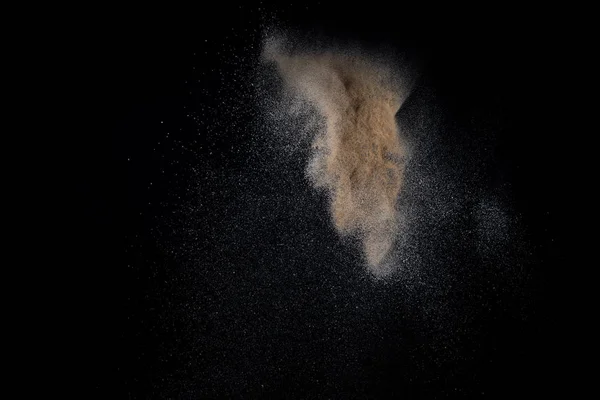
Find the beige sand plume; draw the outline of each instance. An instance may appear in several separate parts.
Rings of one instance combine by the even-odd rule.
[[[325,189],[329,195],[332,220],[337,232],[342,235],[353,235],[360,239],[368,266],[375,275],[384,275],[384,265],[393,246],[398,228],[397,199],[402,186],[405,152],[394,116],[407,95],[402,89],[395,71],[358,53],[326,51],[316,52],[285,52],[279,41],[272,39],[266,42],[263,53],[263,60],[274,62],[288,92],[311,105],[322,116],[324,129],[316,133],[312,141],[312,153],[307,170],[310,179],[315,188]]]

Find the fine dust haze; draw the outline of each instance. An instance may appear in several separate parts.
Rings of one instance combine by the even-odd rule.
[[[274,63],[281,78],[286,92],[304,102],[317,112],[322,123],[311,138],[311,155],[307,165],[307,174],[314,188],[327,191],[329,201],[329,210],[334,227],[342,237],[351,236],[359,239],[365,259],[370,270],[376,276],[385,275],[388,270],[387,263],[397,236],[400,219],[397,201],[403,182],[404,166],[407,150],[394,117],[408,94],[399,72],[375,57],[369,57],[359,51],[287,51],[281,39],[270,39],[265,42],[262,56],[264,61]]]

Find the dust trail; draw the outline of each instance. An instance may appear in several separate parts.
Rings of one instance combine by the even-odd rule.
[[[378,276],[384,275],[387,270],[386,265],[398,231],[399,217],[396,200],[402,188],[406,147],[401,138],[395,116],[408,94],[397,72],[381,61],[359,52],[309,51],[292,52],[285,50],[285,43],[277,39],[266,40],[263,52],[263,61],[274,63],[288,93],[298,98],[316,110],[323,122],[312,138],[311,155],[307,168],[307,173],[314,188],[326,190],[329,196],[330,213],[336,230],[340,235],[357,237],[361,242],[364,255],[372,273]]]

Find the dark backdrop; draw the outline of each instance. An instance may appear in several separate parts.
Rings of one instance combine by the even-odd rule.
[[[292,397],[373,398],[411,395],[435,398],[454,393],[467,396],[549,393],[559,351],[552,343],[551,301],[548,286],[558,259],[557,199],[549,190],[557,175],[548,171],[555,159],[550,125],[542,122],[550,109],[545,67],[554,55],[545,44],[549,28],[521,10],[500,8],[485,10],[433,10],[423,7],[360,4],[351,9],[307,4],[273,6],[226,4],[164,12],[160,10],[102,10],[79,19],[77,30],[64,36],[75,62],[72,75],[82,83],[75,88],[84,100],[76,107],[83,131],[75,140],[76,160],[71,174],[84,200],[72,206],[76,214],[74,246],[80,265],[74,305],[77,382],[85,383],[84,397],[143,398]],[[382,43],[410,52],[419,61],[422,81],[435,90],[437,103],[454,125],[476,127],[446,139],[449,146],[459,147],[492,126],[495,161],[487,166],[487,178],[510,182],[511,203],[524,228],[526,281],[516,293],[508,289],[493,297],[487,290],[490,276],[477,276],[460,286],[469,300],[452,293],[452,322],[431,323],[421,308],[445,303],[394,284],[376,285],[356,268],[358,253],[330,232],[321,199],[301,183],[302,165],[284,162],[276,168],[263,162],[249,163],[259,153],[268,158],[270,152],[253,138],[261,131],[256,121],[257,110],[247,89],[263,28],[276,20],[284,26],[340,38]],[[463,306],[470,309],[468,325],[459,329],[456,321]],[[78,42],[75,31],[86,32]]]

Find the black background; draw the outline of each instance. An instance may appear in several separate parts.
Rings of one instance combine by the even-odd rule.
[[[549,100],[546,80],[555,55],[550,45],[552,29],[540,14],[509,8],[435,10],[407,5],[338,7],[307,4],[270,6],[226,4],[176,10],[101,10],[77,21],[78,29],[64,33],[69,55],[76,61],[72,68],[81,102],[75,106],[82,131],[71,143],[77,154],[70,175],[83,200],[71,206],[76,217],[73,242],[80,269],[73,309],[77,324],[70,337],[78,350],[74,362],[76,381],[83,384],[84,397],[136,398],[303,397],[336,398],[442,397],[453,394],[472,397],[517,394],[543,395],[554,391],[555,363],[561,352],[554,342],[556,311],[548,289],[560,257],[558,246],[558,199],[550,190],[560,172],[547,172],[555,159],[551,124],[541,122],[557,107]],[[385,310],[403,291],[389,287],[384,295],[349,271],[320,279],[309,265],[313,260],[280,231],[275,232],[287,250],[280,252],[245,239],[208,231],[220,231],[228,196],[246,190],[270,191],[251,176],[245,185],[231,185],[251,154],[252,132],[227,136],[206,133],[188,113],[197,111],[199,120],[231,120],[251,122],[252,106],[234,118],[218,102],[236,91],[220,93],[219,71],[236,73],[250,67],[228,61],[236,51],[250,58],[257,53],[246,46],[261,42],[261,27],[271,23],[273,15],[285,26],[324,33],[337,38],[380,42],[413,52],[420,61],[422,77],[436,90],[439,102],[457,124],[468,124],[473,115],[482,116],[482,123],[501,127],[496,138],[494,173],[511,183],[514,206],[522,219],[532,256],[528,259],[527,306],[524,319],[512,316],[520,306],[511,293],[484,302],[492,311],[478,312],[451,362],[440,361],[408,310],[387,314]],[[189,183],[195,179],[188,166],[197,164],[217,177],[200,183],[218,194],[201,199],[205,207],[195,215],[202,224],[195,226],[183,217],[165,225],[164,218],[190,201]],[[320,296],[323,291],[345,291],[344,279],[350,287],[361,287],[374,304],[359,312],[333,310]],[[293,212],[273,211],[272,225],[282,224],[281,220],[303,221],[302,232],[320,229],[325,236],[317,246],[335,246],[336,239],[319,218],[294,217]],[[197,231],[198,249],[170,251],[181,243],[165,232],[177,225]],[[180,255],[203,258],[204,272],[194,273]],[[308,265],[291,284],[285,280],[298,265]],[[224,276],[220,270],[225,258],[238,277]],[[285,272],[278,271],[280,259],[294,260]],[[257,228],[245,227],[263,239],[270,234]],[[262,272],[243,272],[248,265],[262,265]],[[339,351],[334,336],[348,332]],[[351,314],[352,319],[327,322]],[[259,220],[246,217],[250,226]],[[364,355],[357,361],[352,352]]]

